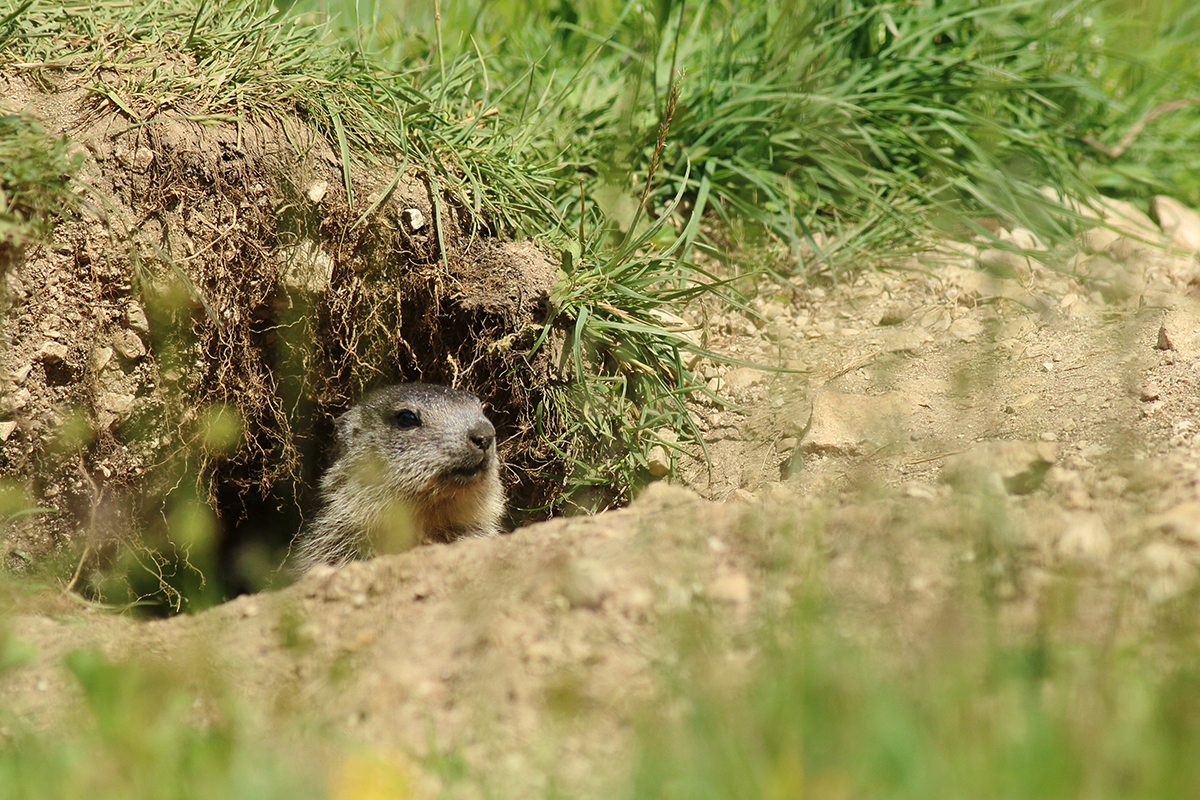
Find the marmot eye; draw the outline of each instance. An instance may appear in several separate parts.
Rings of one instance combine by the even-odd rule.
[[[389,420],[390,424],[397,428],[404,429],[419,427],[422,423],[418,413],[409,409],[401,409],[392,413]]]

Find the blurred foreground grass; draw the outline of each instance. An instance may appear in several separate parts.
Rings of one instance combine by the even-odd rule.
[[[63,800],[114,798],[315,798],[324,796],[316,771],[278,739],[253,734],[245,712],[215,680],[199,689],[185,685],[181,668],[148,662],[114,662],[94,649],[74,651],[65,658],[66,676],[83,702],[68,726],[53,733],[39,732],[0,703],[0,798],[56,798]],[[32,646],[11,635],[0,639],[0,674],[35,656]]]
[[[1200,599],[1195,590],[1149,606],[1134,585],[1080,563],[1041,568],[1016,544],[968,558],[992,534],[969,523],[918,536],[919,558],[950,558],[954,578],[932,590],[913,587],[912,571],[887,557],[914,533],[897,525],[872,532],[878,544],[858,549],[850,580],[828,546],[846,531],[812,515],[784,524],[773,518],[722,533],[733,546],[769,556],[761,587],[765,596],[788,584],[797,598],[748,621],[701,598],[673,610],[658,628],[666,638],[655,700],[638,713],[630,777],[605,793],[562,794],[550,774],[543,797],[590,796],[692,800],[838,798],[971,798],[1009,800],[1060,798],[1191,798],[1200,789]],[[337,720],[330,726],[306,717],[302,706],[284,710],[253,707],[238,697],[235,672],[228,676],[158,659],[117,663],[87,649],[66,656],[64,675],[82,701],[68,726],[38,731],[0,706],[0,798],[351,797],[512,797],[502,764],[465,764],[453,751],[418,763],[361,753]],[[36,655],[16,628],[0,641],[0,675],[6,678]],[[1025,575],[1025,590],[998,590],[997,567]],[[374,680],[368,661],[337,680]],[[602,660],[577,664],[577,681],[604,667]],[[1041,570],[1041,590],[1028,589],[1029,570]],[[562,730],[548,724],[542,734],[553,743]],[[320,661],[303,667],[319,675]]]
[[[696,693],[679,726],[651,728],[635,781],[632,797],[728,800],[738,798],[970,798],[982,799],[1119,798],[1193,798],[1200,790],[1200,653],[1193,633],[1118,647],[1079,643],[1068,626],[1051,626],[1032,636],[1003,635],[991,613],[964,615],[954,636],[900,643],[883,631],[872,631],[879,648],[853,643],[837,613],[812,609],[797,616],[784,630],[788,643],[764,658],[748,691]],[[1195,599],[1190,598],[1187,613],[1196,614]]]

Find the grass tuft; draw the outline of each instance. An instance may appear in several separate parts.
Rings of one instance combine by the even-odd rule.
[[[30,72],[69,69],[100,77],[91,89],[97,98],[124,112],[137,125],[164,111],[194,119],[231,121],[279,112],[297,113],[311,120],[338,148],[353,206],[356,202],[349,181],[357,168],[410,161],[494,225],[513,232],[527,232],[532,226],[526,216],[546,222],[545,178],[523,164],[506,146],[505,121],[483,113],[486,108],[441,103],[438,99],[472,96],[478,64],[462,60],[443,72],[412,69],[401,72],[386,71],[321,25],[240,0],[208,3],[195,0],[171,5],[60,3],[26,3],[14,8],[0,27],[0,60],[19,60]]]

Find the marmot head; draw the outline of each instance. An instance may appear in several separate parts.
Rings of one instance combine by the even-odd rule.
[[[379,470],[378,480],[392,492],[407,497],[459,492],[496,476],[498,471],[494,427],[484,414],[480,400],[470,393],[442,386],[422,384],[399,384],[376,390],[337,420],[337,462],[346,459],[357,464],[359,469]]]
[[[357,558],[400,552],[426,542],[449,542],[460,538],[497,535],[505,506],[493,425],[487,420],[479,400],[469,393],[437,385],[401,384],[374,391],[338,419],[334,460],[321,481],[322,508],[311,524],[298,533],[296,562],[301,572],[319,563],[340,565]]]

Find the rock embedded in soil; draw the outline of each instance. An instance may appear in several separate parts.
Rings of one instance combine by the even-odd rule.
[[[123,314],[124,324],[137,333],[147,336],[150,332],[149,322],[145,310],[140,304],[135,303],[131,303],[126,306]]]
[[[17,388],[0,396],[0,414],[9,414],[22,409],[29,405],[32,400],[32,394],[28,389],[22,388]]]
[[[969,316],[965,316],[954,320],[948,329],[949,334],[960,341],[967,343],[975,342],[984,331],[983,323],[974,317]]]
[[[92,368],[96,373],[100,373],[109,363],[114,353],[113,347],[101,346],[95,348],[92,352],[91,356]]]
[[[663,445],[654,445],[647,454],[647,468],[652,477],[659,478],[663,477],[669,473],[671,465],[671,460],[670,455],[667,450]]]
[[[314,296],[322,294],[330,289],[335,268],[334,260],[326,253],[319,243],[306,238],[293,246],[281,248],[277,251],[275,257],[279,265],[279,278],[283,286],[292,291],[307,293]]]
[[[1114,235],[1105,246],[1096,250],[1116,262],[1127,263],[1144,256],[1154,248],[1150,245],[1136,238]]]
[[[1175,309],[1167,314],[1159,329],[1156,347],[1161,350],[1168,350],[1189,361],[1200,359],[1200,314],[1188,309]]]
[[[914,309],[912,305],[908,303],[892,303],[881,311],[875,321],[876,326],[891,326],[898,325],[906,321],[912,316]]]
[[[647,469],[654,478],[661,478],[669,473],[672,465],[672,455],[668,445],[675,444],[678,440],[678,436],[673,430],[664,428],[658,430],[655,434],[661,443],[652,446],[647,454]]]
[[[406,208],[401,213],[401,220],[407,229],[412,232],[416,232],[425,227],[426,222],[424,216],[420,210],[416,208]]]
[[[846,455],[859,455],[872,452],[904,438],[906,424],[913,407],[912,399],[904,393],[890,393],[871,396],[828,391],[821,391],[814,397],[812,411],[808,428],[801,440],[801,447],[804,452]]]
[[[1045,245],[1041,241],[1032,231],[1018,226],[1007,232],[1002,229],[1001,238],[1013,244],[1017,247],[1027,251],[1040,250],[1045,249]]]
[[[739,367],[730,370],[725,375],[722,383],[723,391],[735,400],[746,398],[748,394],[766,380],[766,373],[760,370],[746,367]]]
[[[305,189],[305,196],[314,204],[319,204],[324,198],[329,188],[329,182],[322,180],[318,180],[310,183]]]
[[[978,269],[954,265],[947,265],[940,270],[941,278],[962,292],[960,299],[982,302],[996,298],[1004,298],[1023,306],[1031,308],[1039,307],[1042,303],[1032,293],[1013,280],[1000,277]]]
[[[69,351],[66,345],[58,341],[48,340],[42,344],[35,356],[36,360],[49,364],[58,364],[63,362],[69,357]]]
[[[1124,238],[1118,231],[1105,227],[1096,227],[1083,232],[1082,237],[1084,250],[1091,253],[1105,253],[1118,241]]]
[[[97,402],[98,406],[102,409],[108,411],[117,416],[123,416],[133,407],[136,397],[131,394],[107,392],[100,395]]]
[[[140,337],[131,330],[118,330],[113,335],[112,340],[114,349],[125,359],[131,361],[136,361],[146,356],[147,350]]]
[[[1079,265],[1079,269],[1088,276],[1090,282],[1099,292],[1103,300],[1108,303],[1120,303],[1140,295],[1145,285],[1144,270],[1135,262],[1119,262],[1102,255],[1087,257]]]
[[[985,249],[978,256],[979,266],[990,274],[1004,278],[1027,278],[1031,272],[1030,259],[1013,252],[995,249]]]
[[[1160,231],[1160,226],[1156,224],[1153,219],[1139,208],[1130,202],[1111,198],[1101,198],[1098,202],[1100,215],[1108,226],[1136,237],[1152,239],[1158,238]]]

